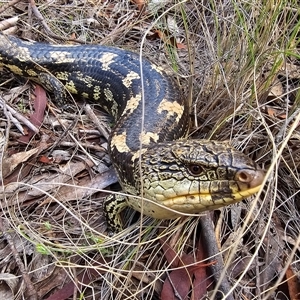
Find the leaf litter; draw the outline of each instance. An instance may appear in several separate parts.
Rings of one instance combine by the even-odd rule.
[[[26,3],[14,1],[6,3],[0,14],[1,20],[0,28],[24,38],[62,43],[71,42],[109,44],[136,51],[143,41],[144,54],[176,78],[192,101],[193,137],[230,140],[267,170],[272,171],[264,189],[258,198],[207,214],[209,222],[203,222],[203,218],[183,218],[173,221],[160,221],[143,218],[141,225],[132,211],[125,212],[124,218],[131,226],[112,238],[105,236],[105,222],[102,212],[102,202],[108,186],[114,192],[118,191],[117,180],[105,150],[107,142],[103,135],[111,125],[95,104],[86,109],[74,107],[72,115],[62,111],[49,101],[53,95],[46,95],[41,88],[13,77],[6,70],[1,71],[0,96],[13,111],[9,114],[2,104],[1,126],[2,188],[0,195],[3,223],[0,228],[6,235],[1,238],[1,263],[3,274],[9,274],[16,283],[0,290],[2,299],[7,291],[16,300],[24,295],[26,299],[71,299],[75,292],[87,299],[196,299],[226,295],[226,299],[271,299],[281,299],[279,294],[285,294],[286,298],[295,299],[299,293],[299,214],[300,204],[299,187],[300,149],[298,88],[299,84],[299,65],[296,58],[298,47],[293,36],[297,35],[299,16],[294,1],[286,2],[284,11],[279,4],[268,6],[258,1],[252,4],[234,2],[235,5],[221,3],[156,1],[68,2],[57,0],[41,4],[31,1],[32,13]],[[278,160],[273,159],[284,142],[285,146]],[[14,257],[8,251],[14,246],[17,250]],[[95,124],[92,113],[96,115],[101,124]],[[143,39],[145,31],[150,28],[149,34]],[[277,58],[278,48],[283,56]],[[10,238],[11,246],[6,244]]]

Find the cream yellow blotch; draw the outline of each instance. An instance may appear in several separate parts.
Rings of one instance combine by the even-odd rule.
[[[75,58],[71,57],[70,56],[70,52],[64,51],[50,51],[49,54],[51,58],[55,59],[56,63],[71,63],[75,62]]]
[[[101,88],[98,86],[94,86],[93,93],[93,99],[96,100],[100,99],[101,93]]]
[[[111,140],[111,145],[112,149],[114,146],[118,151],[118,152],[122,153],[126,152],[130,152],[130,150],[126,143],[126,132],[122,132],[124,133],[118,135],[114,135]]]
[[[157,133],[149,132],[142,132],[140,135],[139,139],[142,144],[142,145],[146,145],[146,146],[150,144],[152,142],[157,142],[159,138],[159,135]],[[152,141],[150,140],[152,139]]]
[[[27,74],[32,77],[36,77],[39,75],[35,72],[36,71],[32,69],[28,69],[27,71],[26,69]]]
[[[59,73],[55,73],[57,74],[55,75],[57,79],[62,80],[63,80],[67,81],[69,77],[69,73],[67,72],[57,72]]]
[[[115,60],[113,60],[117,55],[118,54],[110,53],[106,53],[104,54],[103,54],[99,60],[102,64],[102,69],[106,71],[109,70],[109,65]]]
[[[21,61],[23,61],[27,62],[27,61],[32,59],[30,53],[29,49],[25,47],[19,47],[17,52],[16,54],[17,58]]]
[[[181,118],[184,111],[184,107],[178,103],[176,102],[172,102],[165,99],[163,99],[159,105],[157,109],[157,111],[159,114],[163,111],[167,111],[167,118],[174,115],[177,115],[176,119],[177,123]]]
[[[127,101],[126,106],[123,113],[121,114],[124,115],[131,114],[138,106],[141,100],[141,94],[139,94],[134,97],[132,97]]]
[[[158,66],[154,64],[151,64],[152,69],[153,69],[158,72],[158,73],[163,74],[163,68]]]
[[[140,79],[140,78],[139,74],[133,71],[130,71],[127,75],[122,81],[122,82],[128,89],[131,85],[133,80],[136,79]]]
[[[10,69],[10,71],[14,73],[15,74],[22,76],[23,75],[23,71],[18,67],[14,65],[8,65],[10,64],[6,65],[6,67]]]
[[[68,81],[65,85],[66,89],[71,93],[73,94],[77,94],[78,92],[75,85],[73,81]]]
[[[136,151],[134,155],[132,157],[132,162],[137,159],[143,154],[146,152],[147,152],[147,148],[143,148],[140,150]]]

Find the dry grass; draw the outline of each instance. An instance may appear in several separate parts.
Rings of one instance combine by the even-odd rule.
[[[269,172],[262,192],[254,198],[209,214],[214,223],[216,239],[225,265],[219,274],[207,274],[215,277],[209,281],[208,298],[214,300],[219,284],[223,287],[225,277],[231,285],[224,292],[223,299],[288,299],[297,296],[291,289],[294,281],[300,283],[300,216],[300,155],[299,44],[299,17],[297,1],[181,1],[163,1],[161,8],[151,0],[141,12],[133,1],[41,1],[35,3],[44,19],[44,24],[35,17],[27,3],[20,2],[10,7],[3,7],[9,2],[0,1],[0,19],[5,20],[18,15],[18,20],[9,31],[22,37],[49,42],[60,42],[54,37],[59,36],[67,40],[75,38],[83,42],[112,45],[136,51],[142,47],[144,55],[165,68],[171,76],[175,77],[191,100],[192,137],[229,140]],[[20,134],[7,118],[7,114],[1,113],[1,152],[4,159],[14,154],[38,148],[42,151],[19,164],[1,196],[1,226],[4,233],[0,242],[0,264],[2,272],[15,276],[16,285],[8,285],[15,299],[21,299],[23,294],[29,299],[30,288],[36,289],[40,298],[45,299],[59,287],[66,291],[68,281],[75,282],[71,289],[78,290],[77,299],[158,299],[164,283],[177,268],[165,258],[170,247],[182,260],[184,256],[195,259],[190,263],[196,268],[210,251],[202,248],[203,231],[210,232],[200,217],[165,222],[144,218],[142,227],[132,226],[112,238],[105,237],[102,207],[103,188],[115,181],[110,172],[109,159],[99,145],[106,145],[85,111],[80,111],[77,116],[57,113],[51,109],[45,117],[41,133],[25,146],[18,142]],[[13,77],[7,72],[1,71],[0,96],[19,112],[27,116],[32,112],[31,102],[32,84]],[[63,159],[50,164],[41,161],[40,157],[55,157],[53,150],[63,150]],[[103,119],[103,114],[95,109],[96,114]],[[186,299],[194,296],[190,291]],[[179,48],[174,47],[174,38]]]

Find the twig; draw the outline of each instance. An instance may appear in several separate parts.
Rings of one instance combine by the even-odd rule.
[[[8,19],[4,20],[3,19],[0,23],[0,30],[3,31],[8,28],[13,28],[13,30],[11,31],[14,31],[14,27],[17,23],[19,19],[19,17],[17,16],[15,16]],[[7,33],[5,30],[5,34],[10,34],[11,32],[9,32]]]
[[[26,118],[21,114],[19,113],[7,104],[4,99],[0,98],[0,108],[4,109],[4,106],[7,110],[15,119],[12,119],[12,120],[23,134],[24,134],[20,128],[17,124],[16,120],[20,121],[22,123],[32,130],[34,133],[38,133],[39,131],[39,129],[35,126]]]
[[[217,263],[211,265],[211,270],[214,277],[217,283],[216,289],[225,294],[228,294],[231,288],[229,283],[226,277],[220,278],[221,271],[224,269],[224,263],[221,255],[218,248],[215,236],[213,224],[209,212],[200,218],[200,222],[203,229],[202,232],[203,238],[205,241],[205,245],[207,245],[207,249],[208,256]],[[229,294],[226,300],[234,300],[233,295]],[[216,299],[213,296],[212,299]]]
[[[173,282],[171,278],[170,277],[169,272],[165,272],[167,273],[168,280],[169,278],[170,285],[171,285],[174,292],[174,295],[176,299],[183,300],[183,299],[178,292],[178,291]]]
[[[95,114],[91,108],[92,107],[88,104],[87,103],[84,107],[85,110],[89,117],[93,122],[96,126],[100,132],[105,138],[107,141],[109,137],[109,133],[107,129],[101,122],[97,116]]]
[[[276,142],[279,143],[283,140],[285,133],[287,130],[288,125],[300,114],[300,108],[298,108],[291,116],[286,119],[286,121],[277,134],[275,138]]]
[[[95,144],[81,142],[81,146],[85,148],[86,149],[88,149],[96,151],[106,152],[108,150],[103,147],[99,145]],[[78,143],[79,142],[74,142],[63,141],[59,142],[59,145],[63,147],[68,147],[73,148],[77,147]]]
[[[1,5],[0,12],[1,13],[3,12],[10,7],[21,1],[22,0],[13,0],[4,5]]]

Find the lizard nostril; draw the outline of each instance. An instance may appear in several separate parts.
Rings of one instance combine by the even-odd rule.
[[[236,175],[236,179],[242,182],[246,183],[250,182],[253,178],[253,175],[251,171],[250,172],[247,170],[239,170]]]
[[[254,170],[242,169],[237,172],[235,177],[236,179],[237,180],[243,183],[248,183],[249,185],[249,187],[256,187],[262,184],[263,181],[265,176],[265,172],[264,171],[260,169]]]

